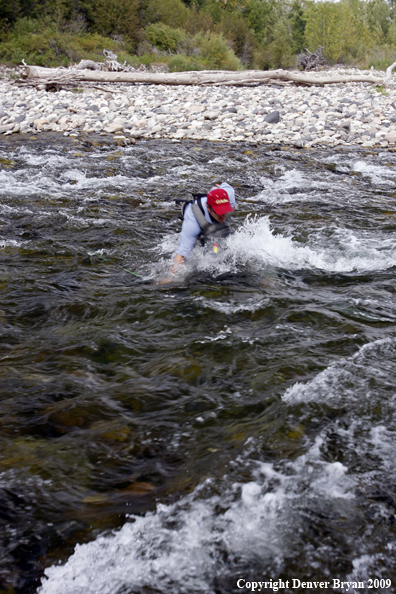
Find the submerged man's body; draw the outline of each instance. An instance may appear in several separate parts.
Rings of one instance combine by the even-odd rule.
[[[208,224],[221,224],[225,223],[228,213],[232,212],[235,205],[235,193],[233,188],[226,182],[212,188],[206,197],[202,197],[200,200],[204,216]],[[171,271],[174,273],[185,261],[190,254],[198,237],[202,232],[202,227],[198,221],[191,204],[187,204],[184,213],[183,223],[178,246]]]

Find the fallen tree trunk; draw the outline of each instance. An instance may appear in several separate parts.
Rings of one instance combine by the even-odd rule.
[[[396,62],[395,62],[389,66],[386,71],[385,82],[388,83],[391,79],[393,69],[396,67]]]
[[[265,84],[269,82],[281,81],[303,85],[322,85],[353,82],[367,82],[373,84],[384,84],[386,79],[369,75],[341,75],[330,77],[320,77],[310,74],[303,74],[281,70],[269,71],[250,70],[233,72],[229,71],[194,71],[178,73],[123,72],[115,72],[88,70],[49,68],[34,66],[25,66],[24,78],[30,80],[39,80],[44,84],[73,84],[83,82],[147,83],[151,84],[172,85],[241,85],[254,83]]]

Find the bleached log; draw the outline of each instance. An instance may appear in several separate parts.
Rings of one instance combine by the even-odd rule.
[[[385,81],[386,83],[390,81],[392,76],[392,72],[393,70],[396,66],[396,62],[395,62],[387,68],[386,72]]]
[[[126,72],[116,72],[53,68],[47,68],[36,66],[26,66],[24,76],[28,79],[41,79],[45,84],[50,82],[61,84],[83,82],[145,83],[167,85],[219,85],[223,84],[230,85],[239,85],[255,83],[265,84],[268,80],[275,81],[285,81],[291,83],[310,85],[321,85],[356,82],[365,82],[373,84],[384,84],[384,78],[371,75],[341,75],[329,77],[319,77],[312,74],[304,74],[282,70],[266,71],[251,70],[243,71],[193,71],[178,73]]]

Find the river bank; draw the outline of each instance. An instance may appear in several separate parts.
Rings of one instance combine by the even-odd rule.
[[[20,85],[11,80],[1,80],[0,85],[0,134],[39,134],[50,131],[72,136],[95,134],[112,135],[119,141],[126,143],[142,138],[189,139],[268,144],[278,143],[301,148],[317,145],[331,148],[339,145],[371,147],[377,146],[385,148],[396,143],[396,91],[395,86],[385,89],[365,83],[357,83],[304,87],[284,85],[237,87],[224,87],[171,86],[140,84],[120,84],[59,91],[52,93]],[[331,75],[360,73],[357,69],[333,70],[316,73],[318,78]],[[375,72],[379,77],[385,73]]]

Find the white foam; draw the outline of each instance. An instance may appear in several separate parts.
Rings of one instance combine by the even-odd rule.
[[[351,232],[344,232],[344,243],[339,237],[337,246],[327,245],[311,247],[298,244],[292,238],[279,235],[273,235],[268,217],[247,217],[244,223],[232,236],[227,239],[227,244],[230,248],[228,256],[244,264],[251,262],[259,262],[291,269],[314,268],[330,272],[361,272],[375,270],[382,270],[396,265],[396,249],[390,240],[386,246],[375,239],[363,237],[359,238]]]
[[[378,425],[370,429],[369,438],[370,446],[370,453],[375,456],[377,460],[378,468],[385,472],[387,477],[393,481],[396,479],[396,460],[394,454],[395,435],[394,432],[394,423],[396,419],[396,409],[395,402],[393,402],[393,409],[391,413],[388,412],[388,418],[387,420],[390,426],[389,428],[384,425]]]
[[[89,218],[89,219],[82,217],[71,215],[64,213],[64,215],[69,223],[77,224],[79,228],[90,228],[96,226],[108,225],[120,227],[121,225],[122,221],[115,221],[114,219],[96,218]]]
[[[235,300],[225,301],[218,301],[202,297],[196,297],[195,300],[202,303],[203,306],[218,312],[226,314],[232,314],[245,311],[254,312],[268,305],[270,299],[260,296],[255,297],[247,297],[244,301],[240,302]]]
[[[262,559],[273,559],[282,554],[279,544],[280,536],[275,524],[282,509],[282,496],[262,494],[260,486],[253,483],[242,487],[242,496],[233,502],[234,494],[232,490],[223,497],[213,496],[208,499],[198,499],[199,489],[192,495],[173,505],[159,505],[155,513],[150,513],[143,517],[133,517],[134,523],[128,523],[119,531],[111,536],[103,536],[91,543],[77,547],[74,553],[65,566],[46,569],[47,580],[39,590],[41,594],[112,594],[123,587],[138,591],[142,588],[155,586],[158,591],[164,593],[175,592],[213,593],[213,577],[224,569],[221,551],[227,551],[231,554],[248,557],[252,554],[262,555]],[[216,506],[227,504],[228,510],[219,516],[215,511]]]
[[[73,162],[69,157],[61,155],[52,154],[47,152],[43,154],[31,153],[20,152],[19,157],[23,160],[26,165],[35,166],[42,166],[45,168],[63,168],[69,165]]]
[[[394,358],[396,350],[396,339],[386,338],[374,341],[363,346],[352,356],[333,363],[309,382],[305,383],[297,382],[285,391],[282,397],[283,401],[289,404],[297,404],[303,402],[340,402],[359,400],[363,398],[369,398],[371,394],[370,383],[371,378],[378,376],[378,368],[382,365],[387,365],[387,361],[390,357]],[[370,358],[375,359],[371,363]]]
[[[324,461],[321,452],[322,438],[318,437],[308,451],[293,462],[286,462],[284,470],[276,469],[271,463],[249,462],[242,458],[234,463],[246,472],[251,465],[251,480],[221,488],[221,495],[217,494],[219,489],[212,479],[208,479],[190,495],[171,505],[158,505],[157,510],[142,517],[135,516],[118,531],[109,536],[101,536],[91,543],[77,546],[74,553],[64,566],[54,566],[47,569],[39,594],[113,594],[117,591],[140,591],[153,586],[160,594],[185,594],[190,591],[196,594],[213,594],[215,590],[215,579],[227,574],[239,562],[249,565],[259,559],[261,567],[270,566],[274,572],[278,571],[284,560],[298,545],[304,514],[300,512],[315,501],[320,505],[342,502],[346,513],[349,505],[353,505],[355,480],[347,474],[347,468],[339,462]]]
[[[340,462],[330,462],[323,460],[322,451],[322,447],[324,443],[324,436],[318,435],[313,444],[306,453],[298,458],[295,462],[290,465],[297,474],[300,480],[309,480],[309,496],[313,495],[331,500],[336,499],[350,500],[355,498],[354,491],[356,480],[351,476],[347,474],[348,468]]]
[[[22,246],[24,242],[19,242],[15,240],[9,239],[5,240],[0,240],[0,249],[4,249],[10,247],[14,247],[14,248]]]
[[[384,185],[394,185],[396,178],[396,172],[394,167],[389,167],[378,165],[374,165],[367,163],[364,161],[357,161],[352,165],[353,171],[360,173],[365,177],[370,179],[373,184]]]
[[[232,334],[232,330],[228,327],[224,327],[226,328],[220,331],[215,335],[211,336],[205,336],[203,340],[199,340],[196,342],[202,343],[204,344],[208,342],[212,342],[221,340],[225,340],[229,339],[231,334]]]
[[[274,180],[268,177],[261,177],[260,182],[265,188],[255,196],[249,198],[250,200],[264,202],[270,204],[279,204],[297,201],[307,201],[318,200],[328,202],[329,200],[327,194],[323,195],[322,190],[329,187],[328,182],[306,177],[302,172],[296,169],[292,169],[285,172]]]
[[[363,554],[352,560],[353,571],[347,577],[346,581],[352,582],[352,586],[350,586],[348,592],[351,594],[361,594],[362,590],[359,586],[359,582],[365,584],[367,588],[370,582],[373,592],[391,592],[392,580],[390,586],[386,582],[389,578],[389,571],[387,568],[387,562],[391,556],[394,558],[395,543],[388,543],[387,547],[389,551],[388,555],[384,555],[383,553]],[[378,588],[373,580],[384,580],[384,584],[387,588]],[[355,589],[354,582],[357,586]]]
[[[218,255],[196,245],[187,263],[189,272],[204,271],[214,274],[236,273],[243,267],[248,266],[261,269],[270,267],[283,268],[290,270],[312,269],[333,273],[367,272],[387,269],[396,265],[396,248],[392,239],[380,242],[376,236],[365,236],[359,237],[350,231],[342,230],[328,238],[315,235],[312,239],[314,246],[301,245],[288,236],[274,235],[270,227],[269,217],[248,216],[235,233],[222,242]],[[175,252],[179,234],[166,235],[158,247],[162,253]]]
[[[69,199],[72,199],[88,201],[93,199],[90,195],[81,197],[81,192],[95,191],[95,199],[97,199],[97,194],[101,192],[106,191],[110,188],[113,190],[130,190],[131,184],[131,179],[120,174],[114,176],[98,177],[88,177],[84,172],[77,169],[65,169],[60,172],[54,171],[50,173],[44,170],[32,176],[31,170],[26,170],[15,173],[10,171],[0,171],[0,184],[1,188],[0,195],[8,196],[33,196],[44,192],[49,194],[52,198],[55,196],[65,196]],[[147,180],[134,178],[133,183],[135,188],[146,187]],[[139,197],[143,200],[143,196]]]
[[[63,172],[62,176],[62,180],[70,181],[74,181],[77,183],[71,184],[67,183],[59,184],[58,189],[60,192],[71,191],[75,192],[81,190],[94,190],[98,189],[103,190],[109,187],[120,189],[129,188],[131,183],[131,179],[119,174],[114,176],[104,177],[87,177],[84,172],[74,169]],[[49,185],[54,186],[54,180],[51,178]]]

